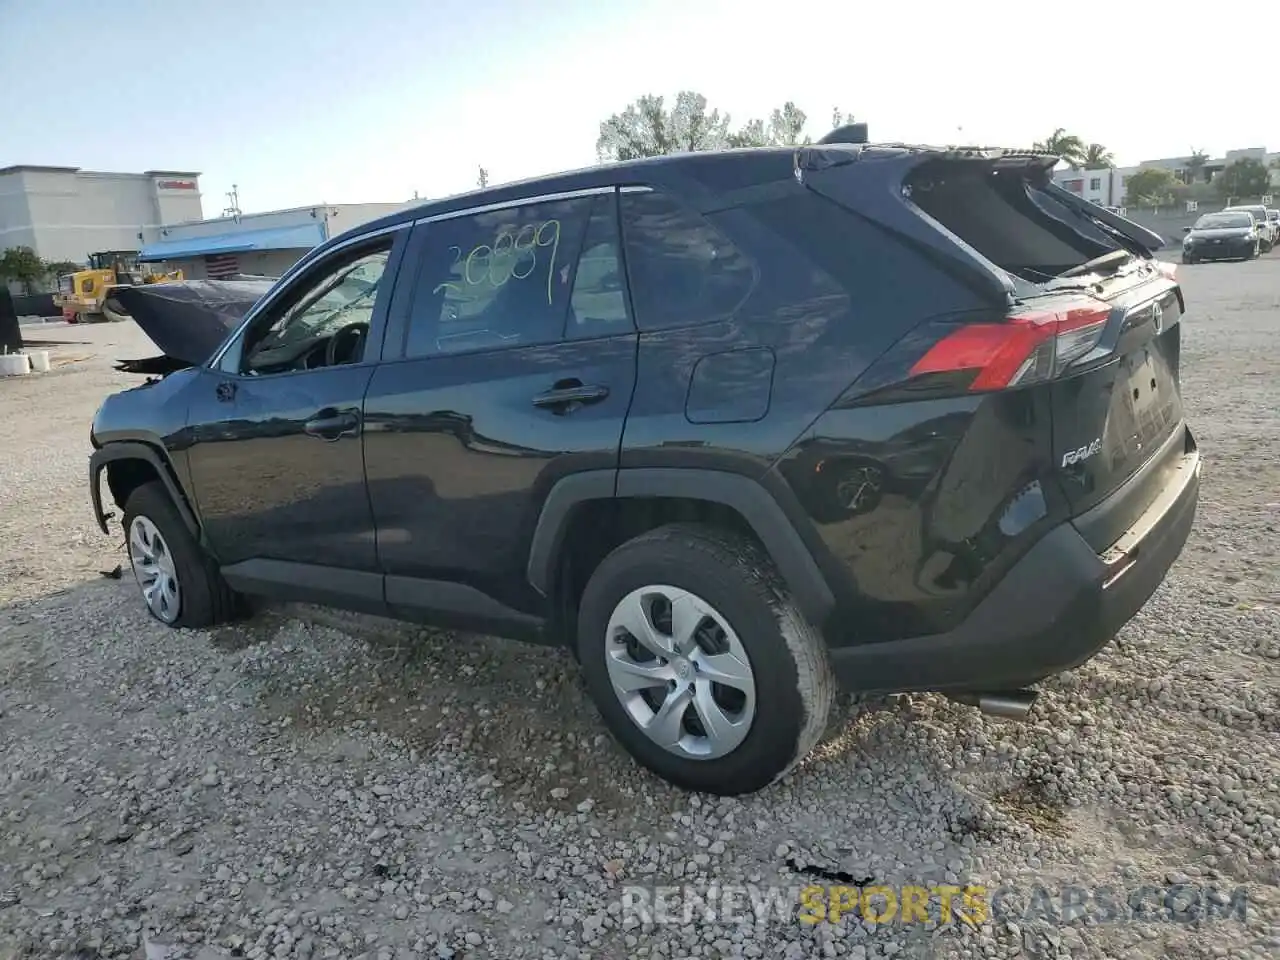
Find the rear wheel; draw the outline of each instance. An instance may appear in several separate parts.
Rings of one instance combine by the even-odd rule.
[[[747,794],[774,782],[811,751],[823,732],[835,690],[823,639],[801,616],[761,547],[740,535],[701,525],[672,524],[652,531],[621,545],[600,563],[583,593],[578,620],[578,652],[588,690],[612,733],[641,764],[681,788],[723,795]]]
[[[206,627],[233,620],[239,609],[238,598],[226,584],[212,559],[201,548],[179,515],[165,487],[158,480],[140,485],[130,494],[125,505],[123,521],[131,565],[148,613],[165,624],[174,627]]]

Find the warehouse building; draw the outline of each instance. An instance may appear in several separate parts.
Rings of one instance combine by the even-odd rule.
[[[243,274],[278,277],[316,245],[351,228],[421,202],[413,200],[399,203],[327,204],[212,219],[168,226],[160,230],[158,238],[142,247],[139,261],[159,264],[164,271],[182,269],[185,279],[218,279]]]
[[[89,254],[110,251],[133,251],[159,239],[166,226],[203,219],[198,172],[151,170],[139,174],[90,171],[75,167],[21,165],[0,168],[0,250],[17,246],[31,247],[44,260],[86,263]]]

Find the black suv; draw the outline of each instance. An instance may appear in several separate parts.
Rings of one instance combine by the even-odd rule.
[[[104,531],[101,474],[122,514],[131,562],[150,612],[168,625],[202,627],[236,616],[241,593],[307,601],[572,648],[607,726],[640,762],[680,786],[729,795],[756,790],[778,778],[818,742],[835,692],[940,691],[1000,713],[1025,714],[1034,682],[1087,660],[1145,603],[1180,552],[1194,520],[1201,466],[1179,397],[1181,292],[1171,267],[1152,258],[1161,238],[1052,184],[1055,157],[1036,153],[823,142],[810,147],[693,154],[607,165],[438,201],[357,228],[314,249],[258,300],[209,358],[106,399],[92,426],[91,493]]]

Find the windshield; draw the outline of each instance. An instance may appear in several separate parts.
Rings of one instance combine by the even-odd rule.
[[[1218,213],[1202,216],[1196,221],[1194,229],[1250,228],[1253,224],[1253,218],[1247,213]]]

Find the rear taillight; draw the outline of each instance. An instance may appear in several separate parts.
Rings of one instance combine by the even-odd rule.
[[[991,391],[1050,379],[1060,374],[1071,363],[1090,352],[1097,344],[1110,317],[1110,307],[1100,302],[1086,299],[1065,304],[1057,310],[1018,313],[998,323],[975,323],[958,328],[936,343],[910,368],[910,375],[974,373],[967,389],[971,392]]]

